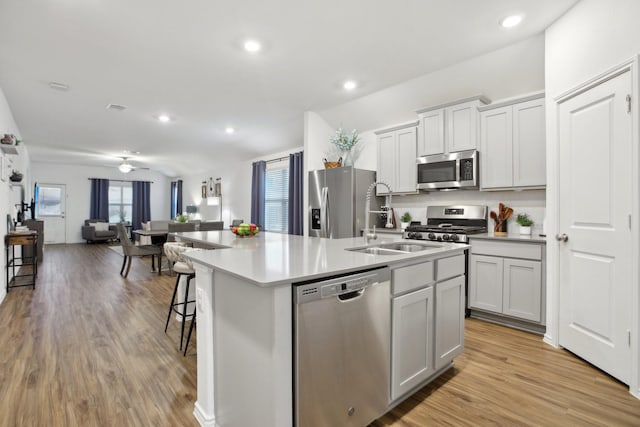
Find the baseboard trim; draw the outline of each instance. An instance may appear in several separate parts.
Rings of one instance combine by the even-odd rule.
[[[220,427],[216,424],[214,414],[209,415],[205,413],[205,412],[199,404],[200,403],[196,401],[193,414],[201,426],[206,427]]]

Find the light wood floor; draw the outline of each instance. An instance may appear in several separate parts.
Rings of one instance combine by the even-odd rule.
[[[194,340],[186,358],[178,352],[179,324],[173,320],[166,335],[162,331],[175,278],[149,273],[150,262],[134,259],[128,279],[119,277],[121,257],[103,244],[47,246],[35,291],[26,288],[11,290],[0,307],[0,426],[197,426],[192,414],[196,391],[196,353]],[[456,359],[456,366],[374,424],[378,426],[470,426],[487,425],[510,426],[640,426],[640,402],[628,394],[627,387],[566,352],[542,344],[541,337],[475,320],[466,320],[466,352]]]

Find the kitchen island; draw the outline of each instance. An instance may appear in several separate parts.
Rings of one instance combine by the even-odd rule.
[[[314,238],[262,232],[255,237],[239,238],[227,230],[219,231],[175,233],[176,238],[221,250],[203,250],[187,252],[196,270],[197,350],[198,388],[194,414],[202,426],[293,426],[293,383],[292,284],[381,267],[414,264],[462,254],[468,246],[443,243],[433,245],[424,251],[389,255],[376,255],[347,250],[351,248],[366,246],[363,238],[332,239]],[[398,237],[382,236],[371,244],[398,241]]]

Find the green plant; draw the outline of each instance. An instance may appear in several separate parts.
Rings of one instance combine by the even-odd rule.
[[[402,215],[401,220],[401,221],[407,223],[411,222],[412,218],[411,214],[408,212],[406,212]]]
[[[525,213],[521,214],[517,214],[516,222],[521,226],[526,227],[533,225],[534,221]]]
[[[182,223],[186,223],[188,219],[188,216],[185,214],[178,214],[175,219],[176,219],[177,222]]]
[[[339,128],[331,139],[330,142],[336,146],[339,150],[344,151],[348,151],[352,149],[360,140],[359,134],[356,129],[353,129],[350,135],[346,133],[342,128]]]

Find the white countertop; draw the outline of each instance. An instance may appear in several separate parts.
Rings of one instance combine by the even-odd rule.
[[[470,246],[466,245],[440,242],[425,242],[407,241],[411,243],[419,243],[435,246],[423,251],[394,255],[375,255],[344,250],[348,248],[367,246],[362,238],[329,239],[263,232],[253,237],[238,238],[229,230],[218,231],[173,233],[178,239],[204,244],[220,250],[200,250],[190,251],[185,254],[193,261],[215,270],[221,270],[263,287],[268,287],[313,279],[336,274],[342,274],[369,268],[391,265],[408,261],[461,252]],[[374,246],[382,242],[389,242],[403,240],[397,236],[385,235],[372,242],[368,246]]]
[[[542,237],[537,234],[527,235],[523,235],[516,233],[510,233],[505,236],[496,236],[492,232],[488,233],[473,234],[468,236],[469,240],[475,239],[494,240],[498,240],[520,242],[546,243],[546,237]]]

